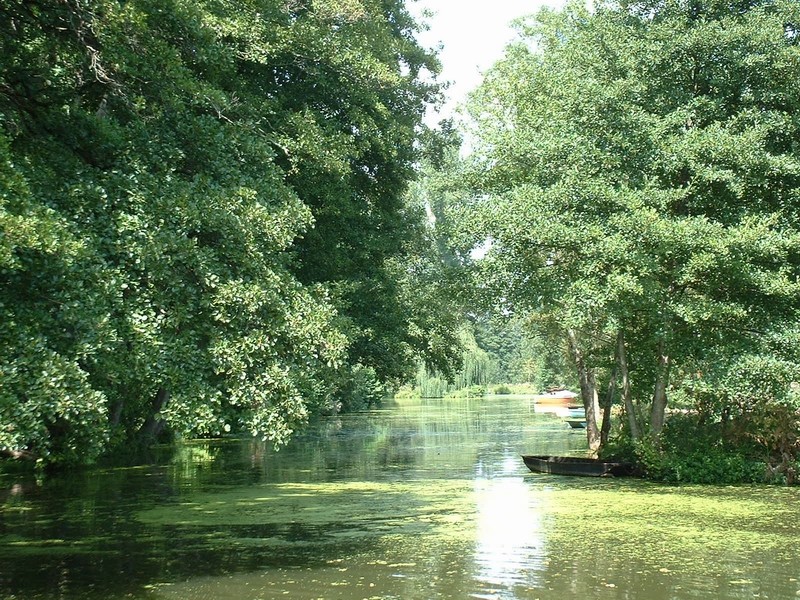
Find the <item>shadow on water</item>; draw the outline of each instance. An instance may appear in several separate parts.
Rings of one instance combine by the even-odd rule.
[[[800,492],[796,489],[737,487],[668,487],[637,480],[568,478],[533,474],[525,469],[519,454],[581,454],[586,439],[555,416],[536,413],[528,398],[500,398],[445,401],[406,401],[374,412],[323,419],[279,453],[255,440],[219,440],[188,443],[153,464],[104,469],[34,482],[7,476],[0,483],[0,599],[148,599],[367,598],[490,598],[494,599],[645,598],[652,600],[794,598],[800,588],[800,559],[797,555]]]

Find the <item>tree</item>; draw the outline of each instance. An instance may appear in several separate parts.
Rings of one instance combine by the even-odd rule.
[[[439,72],[438,60],[419,46],[414,37],[418,27],[400,0],[351,2],[321,1],[298,4],[287,27],[290,43],[279,49],[276,60],[282,67],[278,112],[274,126],[287,133],[283,142],[289,152],[281,159],[288,183],[311,212],[315,224],[292,244],[298,258],[292,269],[304,284],[324,284],[332,290],[332,296],[351,338],[347,360],[373,369],[381,381],[395,384],[413,374],[419,353],[432,355],[425,340],[419,340],[421,330],[408,327],[414,309],[402,289],[403,265],[415,262],[426,241],[425,216],[421,206],[408,202],[408,187],[420,156],[416,143],[426,105],[435,100],[439,85],[423,83],[422,74]]]
[[[770,332],[794,327],[798,314],[800,164],[798,150],[798,98],[791,88],[800,76],[798,25],[800,10],[796,2],[677,1],[601,3],[591,12],[576,4],[557,12],[546,10],[518,24],[522,38],[490,72],[473,99],[472,114],[477,124],[473,198],[465,228],[473,231],[472,244],[491,237],[493,246],[483,266],[494,291],[507,299],[509,311],[535,311],[561,326],[583,358],[586,371],[585,405],[593,402],[593,371],[616,355],[632,397],[650,406],[649,432],[657,438],[663,429],[668,390],[692,373],[715,373],[714,356],[743,356],[760,348]],[[636,425],[633,404],[626,403],[633,432]]]
[[[411,334],[395,292],[402,286],[395,261],[409,253],[406,237],[425,228],[419,213],[400,202],[405,183],[412,175],[413,135],[434,87],[420,82],[423,68],[436,69],[434,58],[413,43],[414,25],[399,2],[159,1],[11,1],[0,7],[0,417],[0,453],[33,456],[50,463],[89,462],[107,448],[157,437],[165,428],[182,435],[209,435],[242,430],[282,444],[314,411],[329,409],[348,369],[359,380],[376,371],[381,380],[406,374],[406,364],[392,372],[390,358],[398,338],[416,353],[429,339],[423,320]]]

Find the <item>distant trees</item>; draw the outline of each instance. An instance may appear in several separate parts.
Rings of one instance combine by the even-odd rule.
[[[432,238],[431,253],[425,262],[430,279],[438,293],[429,295],[448,305],[435,314],[448,314],[447,330],[458,336],[462,350],[460,357],[445,363],[421,365],[415,381],[416,391],[425,397],[440,397],[454,393],[483,393],[492,384],[526,383],[541,389],[576,379],[564,364],[565,345],[552,345],[538,330],[538,326],[524,318],[505,318],[497,295],[481,293],[483,272],[474,268],[475,264],[471,257],[471,241],[463,245],[465,220],[461,218],[462,200],[472,192],[467,176],[468,162],[461,156],[462,134],[451,120],[443,120],[435,130],[428,130],[421,136],[422,158],[419,178],[410,188],[416,204],[426,206],[430,216],[429,234]]]
[[[425,105],[435,98],[437,86],[423,82],[423,74],[437,72],[436,58],[415,44],[413,22],[401,1],[254,0],[249,2],[112,0],[11,2],[0,7],[0,454],[35,456],[45,462],[89,462],[106,449],[157,436],[164,429],[191,436],[244,430],[282,444],[313,411],[334,410],[355,385],[369,391],[412,375],[418,357],[445,363],[455,351],[435,305],[423,303],[412,293],[416,276],[406,268],[426,246],[424,211],[403,201],[417,155],[414,144]]]
[[[536,314],[537,320],[569,341],[580,371],[585,406],[595,405],[610,391],[621,399],[626,412],[626,435],[640,443],[660,444],[669,396],[698,412],[698,423],[716,423],[718,443],[743,447],[791,478],[798,450],[798,314],[800,293],[800,100],[795,88],[800,76],[800,5],[792,0],[725,2],[714,0],[645,2],[600,2],[591,13],[577,3],[518,23],[521,39],[490,72],[473,98],[474,146],[471,199],[460,205],[462,246],[493,242],[481,265],[483,286],[511,312]],[[781,441],[764,439],[760,425],[780,414],[789,420]]]

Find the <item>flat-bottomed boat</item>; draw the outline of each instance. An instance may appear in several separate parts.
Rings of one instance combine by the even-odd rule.
[[[605,461],[598,459],[575,457],[538,455],[522,455],[523,461],[532,472],[537,473],[583,476],[605,477],[612,476],[629,476],[633,474],[633,465],[626,463]]]

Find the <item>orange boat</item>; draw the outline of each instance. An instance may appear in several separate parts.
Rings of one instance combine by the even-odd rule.
[[[578,394],[567,390],[555,390],[534,396],[534,402],[544,404],[554,404],[567,406],[575,404],[575,400],[578,396]]]

